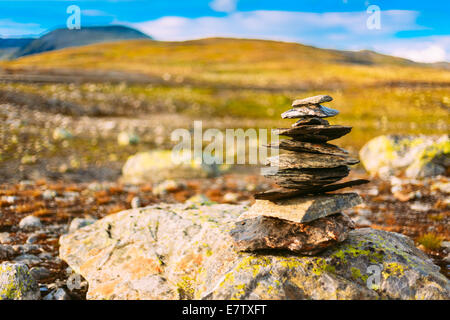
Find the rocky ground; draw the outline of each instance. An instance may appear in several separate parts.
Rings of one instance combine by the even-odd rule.
[[[170,114],[149,115],[138,118],[101,115],[95,118],[83,113],[76,116],[70,113],[71,105],[62,105],[57,101],[45,101],[39,104],[35,99],[11,102],[11,97],[6,99],[3,94],[0,107],[0,263],[6,261],[19,261],[28,265],[39,284],[42,297],[48,299],[85,299],[88,283],[82,279],[76,288],[67,284],[73,273],[59,257],[59,237],[69,231],[92,221],[126,209],[161,203],[183,203],[187,200],[250,205],[254,201],[253,194],[274,187],[255,170],[240,169],[219,177],[207,179],[167,180],[157,184],[126,185],[120,181],[121,169],[127,157],[137,152],[157,148],[168,148],[169,133],[175,128],[184,127],[193,120],[189,117]],[[417,247],[428,254],[441,268],[441,273],[449,277],[450,251],[450,224],[449,179],[444,176],[431,179],[418,180],[394,178],[385,181],[374,179],[370,184],[354,188],[364,199],[365,203],[347,212],[359,226],[398,232],[411,237]],[[244,120],[213,118],[204,121],[204,127],[224,128],[251,127],[255,124]],[[134,132],[140,139],[139,143],[119,145],[117,138],[120,132]],[[368,179],[367,175],[360,167],[348,179]],[[276,127],[274,121],[259,123],[260,127]],[[357,148],[346,147],[355,157]]]
[[[95,220],[126,209],[159,203],[208,202],[250,204],[254,201],[252,194],[259,190],[264,190],[271,187],[264,178],[254,173],[248,174],[236,173],[210,179],[168,180],[158,184],[126,185],[119,182],[60,183],[43,180],[23,180],[16,184],[1,184],[0,192],[0,261],[21,261],[28,265],[39,284],[42,297],[53,298],[55,294],[66,299],[85,299],[88,284],[83,280],[76,289],[69,290],[67,280],[73,272],[58,256],[60,236],[85,224]],[[448,195],[449,191],[449,180],[443,176],[437,179],[417,181],[394,178],[389,181],[373,180],[370,184],[354,188],[364,199],[366,203],[346,212],[354,219],[358,227],[368,227],[402,233],[414,239],[417,247],[427,253],[441,268],[441,273],[449,277],[450,252],[449,207]],[[357,172],[351,178],[365,177],[365,173]]]
[[[366,299],[448,299],[450,290],[449,281],[423,252],[415,247],[411,239],[398,233],[366,228],[350,231],[346,240],[311,256],[305,256],[274,249],[257,252],[238,252],[234,246],[231,238],[238,234],[249,240],[247,231],[235,227],[251,220],[235,221],[248,210],[248,206],[223,204],[161,204],[129,210],[116,215],[111,215],[61,238],[60,256],[75,270],[89,281],[88,299],[159,299],[163,300],[184,299],[216,299],[221,300],[272,299],[276,300],[295,299],[312,299],[316,300],[333,299],[343,300]],[[312,224],[290,234],[300,237],[311,230]],[[305,243],[298,238],[292,243]],[[266,228],[257,223],[263,233]],[[338,230],[327,229],[327,234]],[[326,217],[319,220],[330,222]],[[287,231],[284,226],[280,232]]]

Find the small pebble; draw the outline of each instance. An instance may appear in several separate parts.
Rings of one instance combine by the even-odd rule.
[[[427,204],[418,202],[416,202],[412,204],[411,203],[410,208],[413,210],[422,212],[426,212],[431,210],[431,206]]]
[[[17,197],[13,196],[4,196],[0,199],[3,201],[8,203],[9,204],[14,204],[17,199]]]
[[[53,291],[44,297],[43,300],[71,300],[70,295],[68,295],[66,291],[62,288],[60,288]]]
[[[30,215],[21,220],[19,223],[19,227],[22,229],[32,229],[41,228],[42,226],[42,224],[39,218],[38,218],[34,216]]]
[[[13,240],[10,236],[10,234],[6,232],[2,232],[4,233],[0,233],[0,244],[6,244],[12,242]]]
[[[450,264],[450,253],[448,254],[447,255],[443,260],[445,261],[445,262]]]
[[[32,234],[27,238],[26,243],[28,244],[32,244],[36,243],[39,239],[40,234]]]
[[[69,226],[68,232],[71,233],[72,233],[79,229],[87,226],[94,223],[96,220],[93,218],[76,218],[74,219],[73,219]]]
[[[354,218],[353,219],[353,220],[358,227],[368,227],[372,225],[372,222],[366,218],[362,216],[358,216]]]
[[[377,196],[379,195],[379,191],[378,188],[372,188],[368,190],[367,193],[368,195],[373,196]]]
[[[30,254],[24,254],[17,256],[14,260],[14,262],[18,262],[23,263],[29,266],[42,262],[42,260],[38,257],[34,255]]]
[[[208,197],[203,194],[199,194],[195,195],[186,200],[186,203],[193,204],[203,204],[207,203],[211,201]]]
[[[45,260],[49,260],[53,259],[53,255],[51,253],[47,252],[43,252],[38,255],[40,259]]]
[[[0,260],[6,260],[10,258],[14,255],[15,251],[14,251],[13,247],[5,244],[0,244]]]
[[[441,243],[441,247],[443,247],[446,251],[450,251],[450,241],[442,241]]]
[[[45,190],[42,194],[42,198],[45,200],[51,200],[55,198],[57,194],[55,191],[51,190]]]
[[[47,268],[43,267],[34,267],[30,269],[30,270],[31,275],[37,280],[39,280],[44,279],[49,277],[51,273]]]
[[[135,209],[136,208],[142,207],[141,206],[141,201],[139,197],[133,197],[131,201],[131,207]]]
[[[229,192],[225,194],[223,198],[223,201],[227,203],[236,203],[238,201],[239,195],[240,194],[234,193]]]

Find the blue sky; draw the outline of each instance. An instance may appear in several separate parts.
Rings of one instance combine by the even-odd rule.
[[[450,1],[385,0],[295,0],[291,1],[277,0],[140,0],[66,1],[62,0],[44,1],[4,1],[0,0],[0,37],[14,37],[37,36],[57,27],[64,27],[69,15],[65,12],[68,6],[74,4],[81,8],[81,26],[120,24],[134,27],[158,39],[175,41],[215,36],[270,39],[275,40],[298,42],[319,47],[348,50],[357,50],[368,49],[425,62],[450,61]],[[367,12],[368,6],[376,5],[380,10],[379,28],[368,28],[367,21],[374,22],[372,12]]]

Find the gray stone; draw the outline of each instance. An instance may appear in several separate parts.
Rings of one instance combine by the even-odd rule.
[[[36,300],[40,299],[40,293],[39,288],[35,280],[30,274],[27,266],[23,264],[17,263],[3,262],[0,266],[0,300]]]
[[[66,292],[66,290],[62,288],[58,288],[54,294],[54,300],[71,300],[71,299],[70,295]]]
[[[288,118],[291,119],[295,119],[309,117],[316,117],[323,118],[335,116],[339,114],[339,111],[319,105],[314,105],[312,106],[305,106],[291,109],[283,113],[282,113],[281,117],[284,119]]]
[[[28,244],[33,244],[39,241],[40,238],[46,234],[43,232],[35,232],[31,234],[30,234],[27,239],[26,242]]]
[[[22,229],[26,230],[30,230],[35,229],[43,227],[39,218],[31,215],[29,215],[21,220],[19,223],[19,227]]]
[[[159,185],[154,186],[152,191],[154,195],[158,195],[159,196],[167,194],[178,190],[185,189],[186,185],[177,181],[173,180],[165,180],[158,184]]]
[[[438,191],[445,194],[450,194],[450,181],[441,182],[437,181],[435,182],[433,182],[430,189],[432,190],[430,191]]]
[[[412,210],[422,212],[427,212],[431,210],[432,210],[432,206],[430,204],[424,203],[422,203],[417,201],[415,202],[410,204],[411,211]]]
[[[329,122],[326,120],[322,118],[312,117],[308,118],[303,118],[298,120],[293,124],[290,126],[295,127],[305,125],[329,125]]]
[[[59,288],[54,290],[44,297],[43,300],[71,300],[71,298],[69,294],[62,288]]]
[[[215,163],[207,164],[198,163],[194,161],[188,161],[180,163],[175,163],[172,159],[172,150],[154,150],[147,152],[141,152],[129,157],[124,165],[122,169],[122,180],[127,183],[145,183],[152,182],[157,183],[169,179],[178,179],[201,178],[217,176],[223,171],[224,166],[221,166]]]
[[[2,195],[1,200],[9,204],[14,204],[16,202],[17,198],[16,196],[3,196]]]
[[[14,259],[14,262],[17,262],[25,264],[30,267],[31,266],[39,263],[43,261],[38,257],[32,254],[23,254],[18,256]]]
[[[341,137],[347,134],[351,131],[352,127],[348,126],[332,125],[328,126],[318,125],[307,125],[303,126],[300,126],[288,128],[280,128],[277,130],[277,134],[291,137],[296,140],[300,141],[313,142],[324,142],[336,139]]]
[[[269,200],[274,201],[282,199],[287,199],[300,196],[315,194],[317,194],[334,191],[354,186],[365,184],[369,182],[368,180],[360,179],[339,183],[331,184],[323,186],[312,186],[309,188],[302,189],[282,188],[273,189],[259,193],[254,194],[255,199]]]
[[[316,254],[333,245],[346,239],[349,231],[354,228],[353,222],[344,214],[339,213],[334,215],[326,217],[304,224],[296,223],[280,219],[260,216],[255,218],[243,220],[237,223],[235,228],[231,232],[234,242],[235,248],[240,251],[254,251],[268,249],[288,250],[297,253],[308,255]]]
[[[41,246],[37,244],[33,244],[25,243],[26,244],[13,245],[14,250],[18,253],[23,254],[31,253],[37,251],[41,249]]]
[[[304,256],[296,254],[268,253],[238,253],[232,246],[233,241],[229,233],[236,223],[236,218],[246,210],[242,205],[221,205],[196,206],[181,204],[158,204],[149,207],[125,211],[105,217],[91,226],[63,236],[60,240],[60,255],[76,272],[81,274],[89,283],[88,299],[268,299],[449,299],[449,281],[429,259],[425,254],[415,247],[411,239],[396,233],[370,229],[359,229],[351,231],[346,240],[325,250],[316,256]]]
[[[295,151],[315,153],[335,155],[345,156],[349,155],[347,151],[334,145],[326,143],[317,143],[307,142],[290,139],[285,139],[278,142],[280,143],[268,145],[272,148],[277,148],[291,151]]]
[[[76,199],[80,197],[80,193],[75,191],[64,191],[62,195],[64,199],[71,201],[75,201]]]
[[[450,253],[448,254],[447,255],[443,260],[447,263],[450,264]]]
[[[340,167],[316,169],[318,168],[291,169],[281,170],[282,169],[274,170],[268,170],[263,173],[264,176],[270,178],[282,178],[291,179],[298,182],[306,182],[310,183],[310,186],[318,185],[322,185],[327,183],[331,183],[339,180],[345,177],[349,174],[350,170],[349,166],[338,166]],[[267,169],[276,169],[276,167],[270,167]]]
[[[44,267],[34,267],[30,269],[30,273],[36,280],[40,280],[48,278],[51,274],[50,270]]]
[[[292,106],[293,107],[305,106],[318,104],[332,101],[333,99],[331,96],[327,95],[316,95],[318,96],[314,96],[302,99],[297,99],[293,101]]]
[[[11,258],[14,254],[15,252],[12,246],[5,244],[0,244],[0,260],[7,260]]]
[[[303,152],[287,152],[274,157],[268,158],[267,161],[271,166],[277,166],[280,170],[293,169],[302,169],[309,168],[313,169],[326,168],[335,168],[348,165],[353,165],[359,163],[359,160],[346,156],[330,155],[318,154]]]
[[[368,227],[372,225],[372,222],[366,218],[362,216],[358,216],[354,218],[353,219],[354,223],[359,227]]]
[[[1,234],[0,232],[0,244],[6,244],[12,242],[13,240],[10,235],[10,234],[6,232],[2,232]]]
[[[63,128],[55,128],[53,132],[53,139],[56,140],[65,140],[72,139],[73,137],[73,135],[67,130]]]
[[[441,247],[442,247],[450,251],[450,241],[442,241],[441,243]]]
[[[197,194],[193,196],[186,200],[186,203],[196,204],[200,204],[201,205],[211,203],[211,201],[206,195],[202,194]]]
[[[120,146],[136,145],[138,144],[140,140],[138,135],[137,134],[123,131],[124,132],[120,132],[117,138],[117,141]]]
[[[223,196],[223,202],[228,203],[237,203],[239,199],[239,195],[238,193],[228,192]]]
[[[429,177],[444,174],[450,166],[450,140],[448,135],[436,136],[428,136],[382,135],[371,140],[363,146],[359,153],[361,161],[367,171],[372,175],[387,179],[394,175],[398,176],[405,175],[410,178],[418,178]]]
[[[57,195],[56,191],[52,190],[45,190],[42,194],[42,198],[45,200],[50,200],[54,199]]]
[[[133,197],[131,201],[131,208],[137,208],[141,207],[141,201],[139,197]]]
[[[39,254],[39,258],[43,260],[49,260],[53,259],[53,255],[51,253],[47,252],[43,252]]]
[[[336,182],[342,178],[337,176],[335,177],[325,178],[320,180],[316,180],[312,179],[306,181],[304,175],[299,176],[279,175],[281,176],[276,176],[272,178],[275,183],[281,187],[290,189],[303,190],[308,190],[308,192],[313,192],[311,191],[317,190],[320,194],[320,188],[326,185],[332,184],[332,183]],[[319,170],[325,170],[324,168]]]
[[[28,244],[32,244],[36,243],[39,239],[39,236],[35,235],[31,235],[27,238],[26,243]]]
[[[250,209],[241,216],[240,220],[248,219],[260,216],[264,216],[282,219],[299,223],[304,223],[337,213],[355,206],[363,202],[361,198],[357,193],[343,193],[339,194],[328,194],[313,196],[298,197],[289,199],[275,201],[261,200],[257,200]]]
[[[70,233],[74,232],[79,229],[87,226],[92,224],[97,220],[93,218],[76,218],[72,220],[69,226],[68,232]]]

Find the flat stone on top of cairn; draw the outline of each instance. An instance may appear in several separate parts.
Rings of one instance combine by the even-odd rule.
[[[341,183],[336,183],[348,175],[350,170],[348,166],[356,164],[359,160],[351,158],[347,151],[326,142],[347,135],[351,130],[350,126],[330,125],[324,118],[337,115],[339,111],[320,105],[323,103],[333,101],[332,97],[326,94],[293,101],[291,110],[282,113],[282,118],[300,119],[289,128],[278,129],[278,134],[292,137],[266,147],[277,148],[285,152],[276,157],[268,158],[268,165],[278,168],[276,172],[269,172],[264,175],[275,182],[279,188],[255,194],[256,203],[240,217],[231,233],[236,250],[245,251],[276,249],[284,249],[307,255],[315,254],[328,247],[345,240],[350,230],[354,228],[354,224],[342,211],[359,204],[363,201],[357,193],[327,193],[337,190],[367,183],[367,180],[360,179]]]
[[[282,114],[282,118],[308,118],[312,117],[323,118],[334,116],[340,113],[336,110],[319,105],[325,102],[329,102],[333,100],[331,96],[325,95],[319,95],[317,96],[311,97],[303,99],[299,99],[295,100],[292,104],[293,109],[287,111]]]
[[[315,105],[323,103],[332,101],[333,99],[331,96],[327,95],[319,95],[315,96],[302,99],[297,99],[292,103],[292,107],[306,106],[311,105]]]

